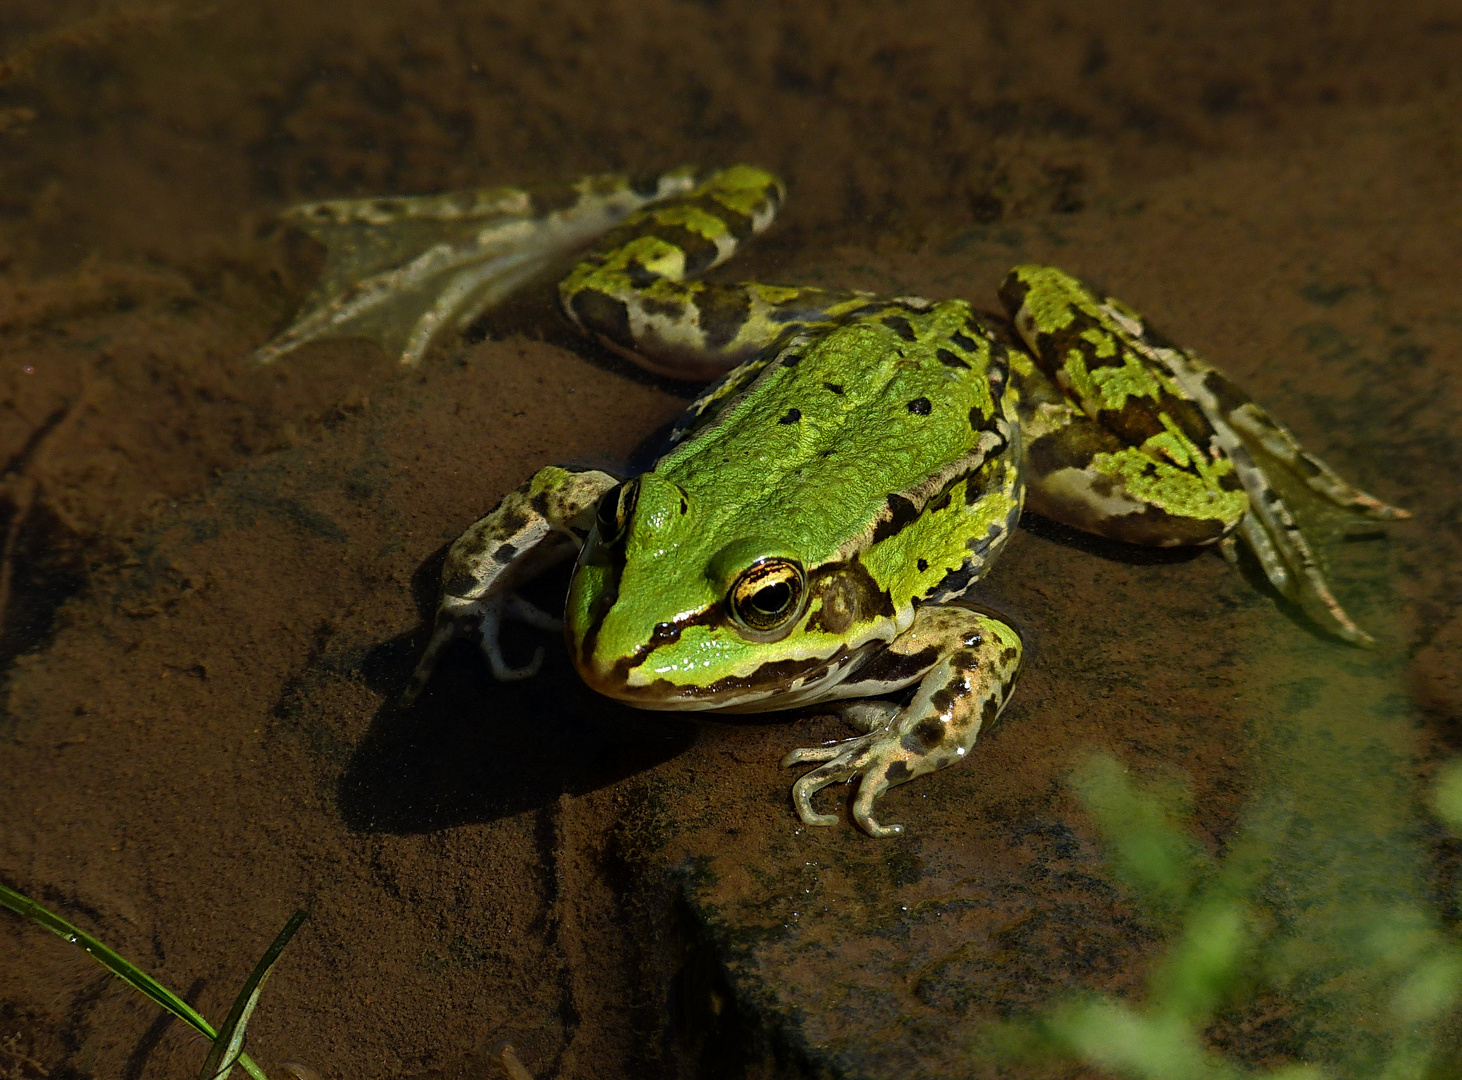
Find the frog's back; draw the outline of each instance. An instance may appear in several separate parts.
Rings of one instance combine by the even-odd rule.
[[[862,549],[909,524],[929,502],[986,457],[1003,449],[1000,401],[1006,374],[1004,352],[961,300],[934,304],[912,300],[869,303],[836,325],[795,334],[770,355],[748,365],[749,385],[708,408],[690,434],[661,461],[655,471],[687,492],[701,515],[700,527],[720,536],[774,535],[799,550],[810,566]]]

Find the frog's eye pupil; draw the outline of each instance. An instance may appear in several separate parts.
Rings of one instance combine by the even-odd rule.
[[[733,617],[742,628],[757,634],[773,633],[790,625],[800,614],[806,590],[805,572],[796,560],[779,557],[770,557],[759,560],[740,574],[731,588],[728,599]]]
[[[784,581],[758,590],[751,599],[751,604],[759,611],[765,614],[774,616],[780,614],[790,606],[793,591]]]

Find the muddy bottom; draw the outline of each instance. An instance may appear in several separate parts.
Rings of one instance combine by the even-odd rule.
[[[1140,1002],[1174,929],[1119,877],[1069,779],[1094,750],[1172,796],[1203,859],[1263,851],[1256,895],[1308,974],[1258,983],[1215,1008],[1201,1036],[1209,1051],[1254,1069],[1315,1060],[1360,1077],[1386,1055],[1390,982],[1350,967],[1337,896],[1454,925],[1460,848],[1426,812],[1425,783],[1462,746],[1462,330],[1458,19],[1452,5],[1079,5],[636,3],[308,5],[10,3],[0,15],[0,773],[0,879],[100,937],[216,1021],[289,913],[309,910],[250,1025],[249,1052],[276,1078],[290,1061],[351,1080],[506,1076],[505,1043],[533,1077],[1095,1077],[1087,1065],[994,1057],[980,1034],[1089,992]],[[1014,702],[966,763],[891,792],[880,807],[908,831],[893,842],[801,824],[790,807],[786,751],[850,734],[835,718],[807,713],[725,722],[634,711],[580,685],[557,638],[525,630],[508,644],[512,661],[546,650],[536,679],[496,684],[470,643],[453,649],[412,708],[396,702],[425,639],[445,544],[521,480],[550,461],[624,469],[694,396],[575,338],[543,281],[437,346],[411,371],[367,341],[321,341],[266,369],[249,354],[289,322],[322,265],[322,252],[271,221],[299,200],[547,181],[685,163],[758,162],[785,177],[791,196],[780,222],[725,271],[732,278],[967,299],[986,309],[1009,265],[1050,261],[1100,283],[1234,377],[1342,474],[1417,515],[1386,538],[1336,543],[1327,559],[1344,602],[1381,643],[1366,653],[1327,638],[1247,571],[1206,552],[1142,553],[1028,518],[977,597],[1019,625],[1029,654]],[[8,915],[0,920],[0,1079],[196,1076],[205,1046],[66,944]]]

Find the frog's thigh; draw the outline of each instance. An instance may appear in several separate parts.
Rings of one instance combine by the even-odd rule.
[[[541,652],[528,667],[514,669],[503,660],[497,639],[503,618],[512,617],[543,628],[552,628],[557,621],[514,595],[514,588],[578,551],[588,533],[597,501],[619,481],[609,474],[593,470],[576,470],[553,466],[542,469],[507,496],[492,510],[464,531],[449,549],[442,571],[442,593],[432,635],[402,701],[408,705],[423,689],[442,649],[454,639],[475,628],[480,634],[481,646],[499,680],[521,678],[534,674],[541,659]]]
[[[1007,701],[1019,669],[1022,652],[1021,640],[1013,628],[996,617],[957,606],[931,606],[920,609],[911,628],[889,647],[895,662],[929,664],[910,703],[868,733],[841,744],[832,756],[827,748],[796,751],[783,760],[787,764],[821,760],[823,764],[801,777],[793,787],[794,806],[806,824],[834,824],[836,817],[815,813],[810,798],[825,786],[861,777],[853,809],[854,820],[872,836],[885,837],[900,833],[902,825],[882,826],[870,816],[875,800],[889,788],[960,761],[974,744],[981,729],[996,718]]]
[[[1043,373],[1028,362],[1023,365],[1012,364],[1012,379],[1018,389],[1023,451],[1026,459],[1027,507],[1041,515],[1082,530],[1114,540],[1150,546],[1200,545],[1217,541],[1235,526],[1231,500],[1207,487],[1198,476],[1159,461],[1142,450],[1128,444],[1089,417],[1063,395]]]

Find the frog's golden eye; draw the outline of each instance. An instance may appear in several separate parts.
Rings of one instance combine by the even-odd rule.
[[[773,632],[788,626],[802,613],[807,590],[805,573],[800,563],[795,560],[782,557],[766,557],[755,562],[737,577],[729,590],[728,603],[735,620],[745,629],[758,634]]]
[[[596,509],[596,522],[600,542],[607,545],[614,544],[622,537],[637,504],[639,491],[639,479],[635,478],[612,487],[601,498]]]

